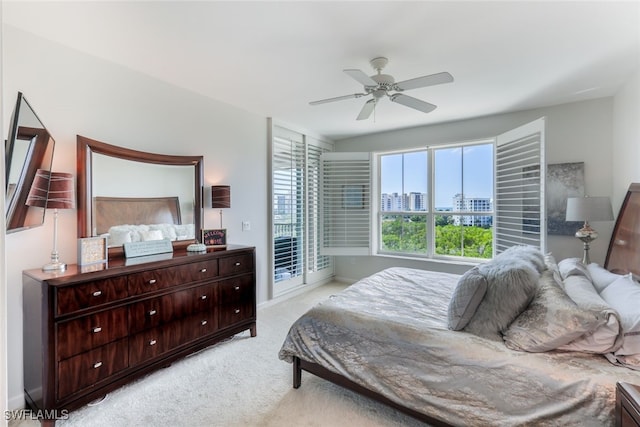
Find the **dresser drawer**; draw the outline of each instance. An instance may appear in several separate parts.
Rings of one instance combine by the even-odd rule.
[[[126,338],[116,342],[111,343],[63,361],[58,363],[59,374],[58,377],[58,399],[62,399],[86,387],[93,386],[101,380],[128,367],[128,340]]]
[[[61,360],[88,350],[93,349],[128,335],[128,330],[127,309],[123,307],[115,309],[103,311],[95,314],[68,321],[56,323],[58,350],[57,359]]]
[[[224,305],[241,301],[253,301],[253,297],[255,293],[253,285],[253,275],[250,274],[219,282],[220,296],[220,303]]]
[[[98,306],[106,303],[128,297],[127,280],[126,276],[120,276],[86,283],[86,284],[58,288],[56,292],[56,303],[57,307],[56,314],[61,315],[71,313],[86,308]]]
[[[174,321],[139,333],[135,335],[130,339],[129,353],[129,361],[131,366],[135,365],[160,356],[170,350],[194,341],[214,332],[217,330],[217,314],[213,311],[209,311],[183,318]]]
[[[205,261],[141,272],[129,275],[128,282],[129,295],[137,295],[164,289],[172,286],[194,282],[214,278],[218,276],[218,265],[217,260]]]
[[[253,254],[241,254],[233,256],[219,258],[219,272],[221,276],[228,276],[253,271]]]
[[[129,318],[130,332],[134,333],[200,312],[209,311],[215,306],[216,297],[214,284],[204,286],[177,292],[167,295],[150,299],[133,304],[129,308]]]
[[[219,312],[219,320],[218,324],[220,328],[223,328],[250,319],[255,318],[255,308],[253,303],[249,301],[238,301],[238,302],[226,304],[222,306]]]

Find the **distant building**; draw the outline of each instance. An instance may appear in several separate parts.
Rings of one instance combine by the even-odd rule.
[[[456,194],[453,198],[453,212],[493,212],[493,203],[491,198],[467,198],[460,194]],[[459,225],[485,227],[491,226],[494,218],[491,216],[459,215],[454,217],[454,224]]]

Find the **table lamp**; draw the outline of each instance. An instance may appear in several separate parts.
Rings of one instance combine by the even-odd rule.
[[[66,264],[60,261],[57,246],[57,231],[58,209],[71,209],[75,208],[75,200],[74,183],[72,174],[57,172],[52,172],[38,168],[25,205],[45,208],[54,210],[54,226],[53,249],[51,253],[51,262],[42,267],[42,271],[62,271],[66,270]]]
[[[609,197],[571,197],[567,199],[566,218],[567,221],[584,221],[583,227],[576,232],[575,236],[583,242],[584,246],[582,263],[587,266],[590,262],[589,254],[590,243],[598,237],[598,233],[589,225],[589,221],[608,221],[613,220],[613,215],[611,203]]]

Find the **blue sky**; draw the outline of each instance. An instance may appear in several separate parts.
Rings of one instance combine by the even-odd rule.
[[[435,207],[451,207],[453,195],[464,191],[465,197],[482,197],[491,198],[493,189],[493,144],[488,144],[440,149],[435,152]],[[427,152],[416,152],[383,156],[381,164],[381,193],[408,193],[413,192],[428,193]],[[404,174],[400,173],[404,162]]]

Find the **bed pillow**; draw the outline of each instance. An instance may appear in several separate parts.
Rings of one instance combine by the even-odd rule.
[[[477,266],[464,273],[458,281],[448,307],[448,327],[452,330],[460,330],[464,328],[475,313],[487,290],[487,282],[485,276],[480,273]]]
[[[595,263],[591,263],[586,267],[591,277],[593,283],[599,294],[610,284],[622,276],[622,275],[613,273],[607,270]]]
[[[616,350],[622,345],[622,328],[618,312],[609,305],[598,293],[594,285],[585,277],[580,275],[568,276],[562,283],[566,294],[582,309],[591,311],[598,316],[599,322],[594,329],[573,341],[558,348],[559,350],[577,351],[590,353],[605,354]]]
[[[583,276],[587,278],[591,281],[591,277],[586,267],[579,258],[567,258],[562,260],[558,263],[558,267],[563,280],[570,276],[575,275],[579,275]]]
[[[138,233],[140,233],[141,239],[142,241],[163,240],[163,235],[161,230],[142,230]]]
[[[121,246],[125,243],[132,241],[131,232],[128,230],[116,230],[112,228],[108,234],[108,246]]]
[[[534,266],[536,270],[540,273],[546,269],[544,254],[536,247],[524,245],[516,245],[508,248],[496,256],[493,261],[498,262],[508,262],[508,260],[517,259],[523,260],[530,263]]]
[[[515,350],[531,352],[543,352],[555,349],[562,345],[567,344],[590,331],[599,323],[599,319],[594,312],[581,309],[564,291],[554,278],[552,271],[546,270],[540,277],[538,290],[535,297],[531,303],[509,326],[505,332],[503,338],[507,347]]]
[[[606,287],[601,293],[601,297],[619,313],[623,331],[623,335],[622,344],[619,349],[614,352],[614,356],[630,356],[626,359],[633,360],[631,359],[640,360],[640,303],[640,285],[632,279],[631,275],[626,275],[619,278]]]
[[[509,325],[529,304],[536,294],[540,274],[532,263],[522,259],[500,258],[496,257],[493,261],[478,266],[479,272],[485,276],[487,283],[487,292],[464,330],[485,338],[502,341],[501,333],[506,330]]]

